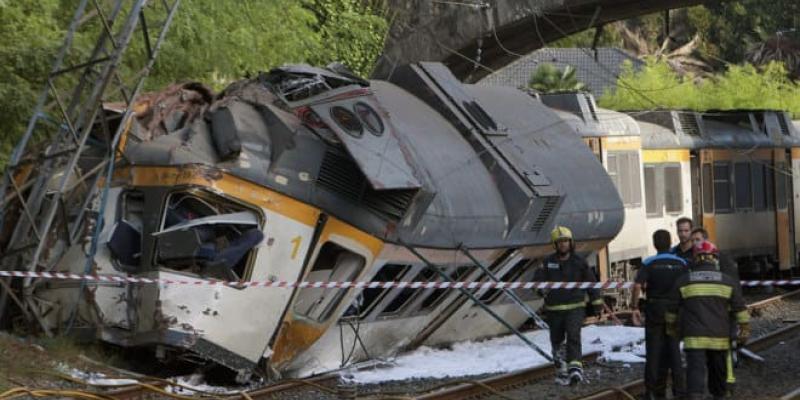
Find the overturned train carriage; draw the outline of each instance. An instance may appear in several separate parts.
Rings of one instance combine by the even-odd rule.
[[[620,198],[601,164],[571,127],[538,100],[517,89],[460,84],[442,64],[423,63],[397,68],[390,81],[365,81],[343,72],[300,66],[280,68],[253,79],[237,82],[215,96],[198,84],[176,86],[142,101],[122,140],[106,202],[101,205],[102,181],[87,216],[87,227],[100,212],[105,216],[92,273],[180,280],[191,279],[255,281],[485,281],[489,277],[471,261],[472,256],[503,281],[530,281],[536,263],[550,252],[549,231],[555,223],[571,227],[579,252],[601,250],[620,230],[625,212]],[[456,290],[399,288],[349,289],[317,288],[288,289],[214,285],[170,285],[111,283],[34,282],[23,292],[43,326],[54,330],[73,323],[109,342],[125,346],[157,346],[158,354],[187,353],[243,372],[262,364],[285,374],[302,375],[356,361],[390,355],[404,349],[508,333],[506,329]],[[53,270],[81,273],[89,248],[87,240],[69,245],[53,230]],[[528,317],[497,290],[477,290],[475,296],[516,327]],[[541,301],[530,290],[516,293],[533,308]]]

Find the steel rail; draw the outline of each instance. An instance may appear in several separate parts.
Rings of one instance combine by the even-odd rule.
[[[786,395],[781,396],[779,400],[796,400],[800,399],[800,387],[799,387],[785,394]]]
[[[487,387],[499,391],[508,390],[515,387],[536,381],[540,381],[553,375],[555,370],[552,364],[548,363],[547,364],[507,374],[500,375],[477,381],[480,384],[467,383],[463,383],[453,387],[447,388],[437,391],[423,394],[415,397],[416,400],[439,400],[460,399],[489,394]],[[600,352],[592,352],[583,357],[583,362],[591,362],[595,360],[600,356]]]
[[[279,381],[273,384],[260,388],[248,391],[244,394],[233,395],[224,397],[227,400],[244,400],[266,398],[280,398],[275,395],[282,393],[303,388],[322,386],[328,386],[335,382],[339,379],[339,375],[335,373],[330,373],[302,379],[296,379],[284,381]],[[330,388],[335,390],[335,386]]]
[[[614,388],[608,388],[589,395],[580,397],[574,400],[628,400],[631,395],[635,396],[644,392],[644,379],[639,379]],[[748,350],[757,351],[766,349],[776,345],[786,340],[797,336],[800,331],[800,323],[795,323],[753,340],[752,342],[745,346]],[[788,395],[800,396],[800,392],[793,392]]]
[[[764,308],[770,305],[779,301],[791,298],[800,296],[800,289],[796,290],[779,295],[755,302],[747,305],[748,310],[752,311],[753,310]]]
[[[553,375],[555,368],[549,363],[544,365],[512,373],[495,376],[472,383],[460,381],[449,387],[415,396],[416,400],[436,400],[459,399],[491,394],[487,387],[497,391],[506,391],[516,387],[545,379]],[[219,396],[227,400],[239,400],[267,398],[275,398],[276,395],[305,388],[311,388],[321,385],[336,390],[334,383],[340,378],[335,372],[302,379],[279,381],[269,385],[249,391],[243,394]],[[595,400],[628,399],[628,396],[642,393],[644,389],[644,380],[636,380],[617,387],[605,389],[580,398],[580,400]],[[760,351],[773,346],[794,336],[800,329],[800,323],[796,323],[756,339],[745,347],[753,351]],[[137,385],[132,385],[104,393],[116,399],[131,399],[138,398],[147,393],[147,389]],[[800,290],[796,290],[747,305],[749,310],[760,309],[781,300],[800,296]],[[583,362],[593,362],[600,356],[600,352],[592,352],[583,357]],[[784,397],[788,399],[800,399],[800,387],[794,392],[788,394],[796,397]],[[152,384],[156,386],[167,386],[162,382]],[[617,313],[625,316],[625,311]]]

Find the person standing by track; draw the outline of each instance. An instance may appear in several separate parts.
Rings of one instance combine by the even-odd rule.
[[[693,260],[693,244],[691,235],[693,227],[693,220],[687,217],[682,217],[676,220],[676,227],[679,243],[671,249],[671,253],[686,260],[690,264]]]
[[[724,399],[727,394],[727,374],[731,372],[731,356],[730,325],[734,319],[739,326],[738,341],[744,345],[750,335],[749,316],[741,291],[740,285],[732,278],[719,270],[718,251],[710,241],[704,241],[694,249],[695,258],[689,272],[678,279],[672,292],[677,304],[665,316],[668,334],[683,339],[687,362],[687,400],[704,400],[706,374],[708,381],[708,389],[715,399]]]
[[[718,255],[719,269],[721,272],[729,276],[740,286],[740,277],[737,264],[733,258],[720,251]],[[733,361],[726,364],[727,371],[726,376],[726,387],[728,395],[732,395],[736,384],[736,380]],[[708,232],[704,229],[699,227],[692,230],[691,236],[694,246],[701,246],[703,242],[707,241],[709,237]],[[732,341],[732,347],[738,347],[738,343],[736,343],[738,325],[732,320],[730,326],[730,337]],[[733,353],[737,350],[733,348],[728,351],[728,358],[733,359]]]
[[[588,296],[596,315],[601,315],[603,302],[598,289],[552,289],[543,295],[547,320],[550,330],[550,338],[555,366],[558,370],[556,379],[556,383],[564,385],[577,383],[583,381],[581,330],[585,316],[586,298]],[[535,281],[560,282],[596,282],[597,278],[584,259],[575,254],[575,248],[572,233],[567,227],[557,226],[551,233],[551,240],[556,252],[544,259],[542,268],[536,270]],[[559,355],[559,348],[566,339],[566,351],[563,357]]]
[[[643,288],[646,294],[645,317],[645,339],[646,353],[645,374],[646,400],[666,399],[667,375],[671,370],[673,398],[682,398],[685,394],[685,377],[681,360],[679,339],[667,335],[665,315],[668,310],[675,307],[675,300],[671,293],[678,279],[689,271],[686,260],[670,253],[671,235],[667,230],[658,230],[652,236],[653,244],[659,254],[645,259],[636,276],[632,295],[633,319],[634,325],[641,326],[641,313],[638,308],[640,294]]]

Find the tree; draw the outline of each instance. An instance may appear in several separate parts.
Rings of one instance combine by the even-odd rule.
[[[542,93],[552,93],[567,92],[586,91],[588,90],[585,84],[577,80],[576,71],[572,66],[568,66],[562,71],[553,65],[548,63],[543,63],[533,72],[529,81],[529,87]]]
[[[691,77],[679,76],[664,60],[658,61],[651,58],[643,69],[637,73],[628,63],[620,77],[615,91],[603,95],[598,101],[599,106],[616,110],[646,110],[655,108],[670,109],[688,109],[697,111],[735,109],[771,109],[790,111],[795,117],[800,116],[800,85],[788,79],[784,66],[777,62],[771,62],[759,69],[749,64],[741,66],[732,65],[722,74],[695,82]]]
[[[785,35],[779,31],[779,33],[762,41],[750,45],[746,53],[747,61],[758,66],[763,66],[773,62],[782,62],[786,67],[791,78],[796,80],[800,78],[800,42],[792,35]]]
[[[630,29],[623,23],[619,23],[617,28],[621,35],[625,48],[640,58],[650,57],[666,62],[673,70],[682,75],[690,74],[694,76],[707,75],[711,70],[709,64],[700,57],[697,51],[700,40],[699,34],[695,34],[689,41],[683,44],[679,44],[671,37],[664,38],[660,45],[648,39],[641,29]]]

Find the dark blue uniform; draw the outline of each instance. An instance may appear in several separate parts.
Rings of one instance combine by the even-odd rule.
[[[672,291],[679,278],[688,272],[687,262],[679,256],[664,252],[644,260],[642,267],[635,278],[635,282],[645,286],[647,301],[645,309],[645,329],[646,347],[645,384],[648,395],[654,398],[664,398],[665,394],[667,373],[671,370],[672,374],[673,390],[674,397],[681,397],[685,392],[685,377],[681,363],[679,339],[666,335],[666,326],[665,315],[669,309],[674,308],[677,304]]]
[[[550,328],[550,337],[554,358],[558,358],[557,350],[566,338],[566,361],[570,368],[582,369],[581,359],[582,353],[580,333],[585,315],[586,299],[587,295],[593,307],[601,307],[603,302],[598,289],[552,289],[545,295],[545,309],[547,313],[547,322]],[[559,282],[597,282],[596,277],[585,261],[585,260],[573,253],[567,260],[560,260],[555,253],[544,260],[543,267],[536,271],[534,279],[538,281]]]

